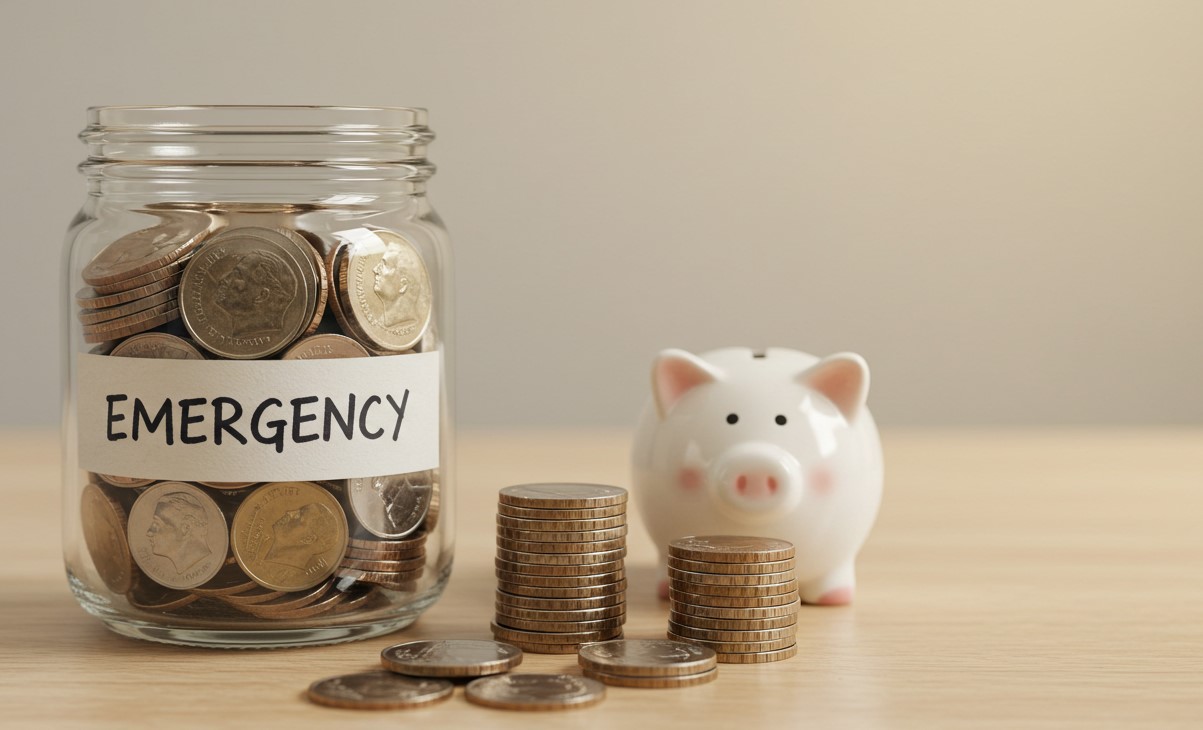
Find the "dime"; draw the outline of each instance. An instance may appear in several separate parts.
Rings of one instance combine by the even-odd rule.
[[[161,359],[204,360],[204,356],[194,345],[187,340],[173,335],[162,333],[146,333],[128,338],[115,346],[109,354],[113,356]]]
[[[668,639],[696,643],[714,649],[718,654],[743,653],[774,651],[787,648],[796,644],[796,638],[792,635],[781,639],[765,641],[754,641],[748,642],[707,640],[684,637],[668,631]],[[720,656],[719,661],[723,661]]]
[[[794,601],[781,605],[758,607],[729,607],[709,606],[678,602],[675,598],[670,596],[670,615],[679,614],[709,619],[744,620],[770,619],[784,617],[796,617],[799,610],[799,604],[795,594]]]
[[[715,668],[716,662],[715,652],[709,648],[690,643],[658,639],[633,639],[599,642],[582,647],[577,661],[582,668],[630,677],[659,677],[689,675],[706,672]]]
[[[533,553],[510,550],[498,547],[496,555],[500,559],[512,562],[520,562],[549,565],[590,565],[615,561],[626,557],[626,548],[615,549],[599,552],[577,553]]]
[[[621,627],[617,627],[590,631],[556,632],[545,632],[527,631],[508,628],[492,622],[491,627],[494,637],[500,640],[507,641],[511,640],[539,644],[559,644],[578,643],[611,640],[621,633]]]
[[[504,625],[508,624],[508,619],[517,619],[532,621],[588,621],[625,616],[625,603],[600,608],[568,610],[544,610],[520,608],[508,605],[498,599],[495,605],[498,622]]]
[[[517,619],[500,615],[496,617],[496,623],[506,628],[533,632],[561,634],[565,632],[602,631],[617,629],[621,629],[625,622],[625,614],[621,616],[589,621],[538,621],[523,619]]]
[[[605,698],[605,686],[596,680],[565,674],[508,674],[481,678],[473,681],[466,686],[465,695],[469,702],[493,708],[519,710],[554,710],[586,707],[600,703]]]
[[[780,606],[793,604],[798,601],[798,591],[793,591],[777,595],[771,595],[754,597],[710,595],[683,592],[670,587],[669,595],[670,604],[675,603],[697,606],[705,606],[725,608],[746,608]]]
[[[621,549],[625,547],[625,537],[593,542],[573,543],[543,542],[535,542],[514,540],[499,536],[496,541],[499,547],[511,551],[531,553],[550,553],[560,555],[587,553],[591,554]]]
[[[421,527],[430,503],[433,475],[429,470],[409,474],[348,479],[348,498],[353,514],[368,532],[386,539],[399,539],[416,531]]]
[[[588,598],[624,592],[628,584],[624,579],[613,583],[596,586],[574,587],[565,588],[555,587],[540,587],[499,581],[498,588],[508,593],[525,596],[559,599],[571,599]]]
[[[522,651],[513,645],[495,641],[454,639],[413,641],[386,647],[381,654],[381,661],[386,670],[406,675],[424,677],[475,677],[506,672],[522,663]]]
[[[698,573],[680,570],[669,565],[668,570],[669,579],[680,586],[701,585],[728,586],[761,586],[784,585],[795,579],[794,570],[778,573],[743,574],[721,573]]]
[[[511,573],[536,576],[574,577],[581,576],[590,576],[618,571],[624,569],[624,561],[620,559],[612,561],[600,563],[576,565],[557,565],[531,564],[495,558],[495,568]]]
[[[430,322],[433,298],[430,279],[420,253],[403,237],[393,231],[357,229],[358,236],[336,251],[337,291],[340,298],[339,307],[349,331],[377,350],[400,352],[411,349],[422,337]]]
[[[336,334],[316,334],[304,338],[295,343],[280,356],[282,360],[341,359],[342,358],[369,357],[370,353],[361,345],[351,338]]]
[[[180,307],[185,326],[200,345],[220,356],[237,359],[262,358],[280,351],[296,339],[311,323],[319,296],[320,274],[316,268],[309,243],[294,232],[283,229],[244,227],[226,230],[210,239],[188,263],[180,283]]]
[[[761,642],[796,637],[796,624],[776,629],[742,630],[727,630],[699,628],[681,624],[670,620],[669,625],[670,632],[690,640],[698,639],[719,642]]]
[[[616,516],[592,519],[568,520],[553,520],[531,519],[498,514],[496,519],[498,527],[536,532],[585,531],[604,530],[627,526],[625,512]]]
[[[696,573],[719,574],[763,574],[793,571],[795,567],[794,559],[778,561],[771,561],[747,563],[729,563],[694,561],[670,556],[667,561],[670,568]]]
[[[346,549],[348,529],[345,515],[337,500],[321,487],[309,482],[275,482],[261,486],[244,499],[233,518],[231,544],[238,563],[249,576],[265,587],[288,591],[304,590],[322,583],[336,571]]]
[[[586,520],[625,516],[626,510],[626,502],[604,507],[576,508],[557,509],[553,508],[522,507],[503,503],[498,504],[498,514],[504,516],[540,520]]]
[[[150,485],[157,480],[151,479],[136,478],[101,474],[96,474],[100,479],[113,486],[124,488],[138,488]]]
[[[496,576],[505,583],[554,588],[576,588],[590,586],[599,586],[615,583],[625,578],[625,570],[579,576],[542,576],[513,573],[500,569],[495,569]]]
[[[627,527],[623,525],[615,528],[581,531],[555,531],[515,529],[498,525],[497,532],[498,536],[511,540],[547,543],[587,543],[620,539],[627,534]]]
[[[541,610],[571,610],[592,609],[615,606],[625,606],[625,593],[617,593],[589,598],[551,599],[518,595],[499,590],[496,593],[496,601],[501,604],[515,608]]]
[[[669,617],[670,621],[690,627],[730,631],[775,629],[795,626],[799,617],[796,611],[776,617],[766,618],[749,618],[742,616],[731,618],[714,618],[704,617],[689,613],[671,611]]]
[[[618,675],[583,667],[582,672],[584,676],[597,680],[609,685],[638,688],[677,688],[693,686],[708,683],[717,678],[717,669],[712,669],[700,673],[684,675],[650,677]]]
[[[176,212],[164,217],[164,221],[158,225],[123,236],[102,249],[84,268],[81,275],[84,281],[92,286],[113,284],[131,279],[174,263],[192,251],[210,231],[214,221],[208,216],[198,213]]]
[[[690,536],[673,540],[669,545],[669,556],[690,560],[707,562],[748,563],[793,559],[795,551],[792,544],[784,540],[760,537],[718,535],[720,536]]]
[[[131,550],[135,560],[144,573],[160,585],[176,589],[187,589],[200,586],[212,579],[223,567],[228,552],[229,538],[225,517],[218,505],[199,488],[185,482],[167,481],[151,486],[139,496],[130,510],[128,532]]]
[[[163,304],[176,302],[177,290],[173,288],[162,292],[117,306],[88,310],[81,310],[77,316],[82,325],[95,325],[132,315]]]
[[[174,274],[133,289],[123,290],[108,294],[101,294],[91,287],[85,287],[76,292],[75,297],[77,305],[84,309],[97,309],[121,305],[147,297],[178,286],[183,269],[177,269]]]
[[[591,484],[560,483],[518,485],[502,488],[499,492],[499,503],[528,508],[557,509],[576,509],[614,506],[627,503],[627,490],[615,486]]]
[[[771,651],[731,653],[718,653],[718,662],[723,663],[739,663],[744,664],[773,662],[791,658],[797,654],[797,648],[796,644],[785,648]]]
[[[670,583],[670,590],[676,590],[686,593],[713,596],[738,597],[748,597],[752,598],[779,595],[796,591],[799,586],[794,578],[787,582],[762,585],[745,586],[713,585],[702,583],[689,583],[681,581]]]
[[[85,543],[100,578],[109,589],[118,594],[124,594],[132,588],[135,574],[135,566],[126,538],[127,519],[125,511],[117,501],[109,496],[99,487],[93,484],[89,484],[84,487],[81,497],[81,527]]]
[[[314,703],[332,707],[355,709],[402,709],[425,705],[449,698],[455,689],[451,682],[444,680],[407,677],[383,670],[367,672],[330,677],[313,683],[307,690],[307,697]]]
[[[421,569],[425,564],[425,557],[419,557],[406,560],[379,560],[350,558],[344,557],[340,564],[340,568],[346,568],[374,572],[399,573],[408,572]]]

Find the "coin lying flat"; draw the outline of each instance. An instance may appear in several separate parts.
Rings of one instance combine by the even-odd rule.
[[[712,648],[719,654],[728,653],[757,653],[785,649],[796,644],[796,638],[791,635],[780,639],[772,640],[744,642],[697,639],[681,636],[669,631],[668,638],[673,640],[696,643]]]
[[[502,502],[498,504],[498,514],[503,516],[539,520],[582,520],[601,519],[626,515],[626,503],[624,502],[604,507],[574,508],[526,507],[513,505]]]
[[[576,565],[557,565],[535,564],[511,561],[499,557],[494,560],[496,568],[511,573],[535,576],[554,576],[558,577],[589,576],[615,572],[624,568],[624,561],[620,559],[606,562]]]
[[[454,690],[454,684],[445,680],[407,677],[384,670],[374,671],[331,677],[314,682],[308,689],[307,696],[312,702],[326,706],[351,709],[402,709],[426,705],[449,698]]]
[[[581,648],[578,659],[580,667],[611,674],[633,677],[664,677],[696,674],[714,669],[717,662],[715,652],[706,647],[690,643],[660,639],[632,639],[592,643]]]
[[[216,355],[237,359],[263,358],[282,350],[299,337],[311,323],[318,300],[320,280],[308,242],[294,232],[284,229],[245,227],[225,230],[208,240],[187,264],[180,285],[180,310],[185,326],[199,344]]]
[[[162,333],[146,333],[128,338],[115,346],[109,354],[113,356],[160,359],[203,360],[205,356],[188,340],[173,335]]]
[[[91,287],[85,287],[76,292],[75,296],[78,306],[87,310],[91,310],[122,305],[177,287],[183,269],[178,269],[174,274],[135,288],[117,291],[109,294],[102,294]]]
[[[582,708],[600,703],[605,698],[605,686],[596,680],[565,674],[505,674],[477,679],[467,685],[465,695],[469,702],[484,706],[502,709],[538,711]]]
[[[392,231],[359,229],[357,237],[335,250],[333,271],[336,277],[339,302],[336,310],[347,329],[374,349],[392,352],[401,352],[412,349],[421,339],[431,321],[433,295],[429,275],[421,256],[410,242],[400,235]]]
[[[386,550],[404,550],[424,546],[428,535],[424,530],[410,535],[405,539],[398,540],[368,539],[352,538],[348,540],[349,547],[373,550],[377,549]]]
[[[85,544],[101,579],[108,588],[116,593],[123,594],[131,589],[135,576],[135,565],[126,538],[127,517],[125,511],[117,501],[105,494],[101,488],[93,484],[89,484],[84,487],[81,497],[81,527]]]
[[[795,592],[798,587],[796,579],[792,578],[784,583],[773,583],[762,585],[730,585],[699,583],[677,582],[670,583],[670,590],[688,593],[712,596],[756,598],[773,596]]]
[[[282,360],[338,359],[344,358],[369,357],[370,353],[361,345],[351,338],[336,334],[317,334],[303,338],[291,346],[281,356]]]
[[[730,631],[775,629],[795,626],[798,619],[797,613],[793,612],[776,617],[764,618],[750,618],[743,616],[736,618],[712,618],[700,616],[690,613],[671,611],[669,617],[670,623],[674,622],[695,628]]]
[[[716,619],[742,619],[773,618],[797,614],[799,606],[796,592],[792,601],[778,605],[764,606],[710,606],[678,601],[670,597],[670,608],[671,612]]]
[[[113,284],[129,280],[151,271],[163,268],[184,257],[196,247],[210,231],[214,221],[208,216],[200,213],[176,212],[165,216],[161,224],[123,236],[102,249],[84,268],[81,275],[84,281],[92,286]]]
[[[759,608],[791,605],[797,602],[799,597],[796,590],[781,594],[755,597],[711,595],[681,592],[670,585],[669,595],[670,605],[675,604],[724,608]]]
[[[84,342],[91,344],[108,342],[150,330],[180,318],[180,309],[173,304],[158,306],[142,313],[94,326],[84,326],[81,331]]]
[[[626,548],[622,548],[599,552],[577,553],[535,553],[516,551],[498,547],[496,557],[506,561],[522,563],[550,565],[591,565],[616,561],[626,557]]]
[[[608,573],[602,573],[579,576],[543,576],[514,573],[499,568],[494,570],[496,576],[501,582],[551,588],[576,588],[607,585],[619,582],[626,577],[624,568]]]
[[[796,644],[785,648],[771,651],[726,653],[719,651],[717,660],[721,663],[739,663],[744,664],[773,662],[791,658],[796,655],[798,650]]]
[[[420,569],[425,566],[425,557],[420,557],[404,560],[381,560],[350,558],[344,557],[339,567],[374,572],[397,573],[406,573]]]
[[[138,313],[166,303],[174,303],[177,298],[177,288],[171,288],[156,294],[116,306],[89,310],[81,310],[78,314],[79,323],[87,326],[100,324]]]
[[[603,607],[588,609],[553,609],[549,610],[531,609],[510,606],[500,601],[495,601],[495,608],[499,623],[503,625],[508,625],[508,619],[516,619],[532,621],[588,621],[625,616],[626,608],[624,603]]]
[[[703,628],[677,622],[670,619],[669,624],[669,630],[674,634],[690,640],[700,639],[707,641],[737,642],[741,643],[771,641],[788,638],[796,637],[796,624],[791,624],[780,628],[742,629],[735,630]]]
[[[593,542],[573,543],[545,542],[535,542],[515,540],[499,536],[496,541],[499,547],[510,551],[530,553],[547,553],[561,555],[580,553],[595,553],[621,549],[625,547],[626,542],[624,537]]]
[[[430,677],[472,677],[503,673],[519,665],[522,660],[522,651],[513,645],[495,641],[477,640],[424,640],[403,643],[388,647],[381,652],[381,660],[384,667],[390,671],[411,676]]]
[[[548,520],[513,517],[503,514],[498,514],[496,519],[498,527],[513,530],[523,530],[531,532],[555,532],[568,531],[579,532],[611,529],[625,527],[627,523],[625,513],[615,516],[591,519],[569,520]]]
[[[778,561],[724,563],[687,560],[670,556],[668,560],[669,567],[688,572],[711,574],[765,574],[792,571],[796,568],[794,559]]]
[[[155,612],[173,611],[193,603],[199,599],[199,595],[186,591],[167,588],[152,581],[143,579],[136,582],[127,595],[130,604],[136,608],[146,611]]]
[[[127,488],[138,488],[152,484],[157,480],[152,479],[136,478],[113,475],[97,474],[97,476],[106,483],[116,487]]]
[[[187,262],[193,257],[189,255],[178,260],[162,268],[153,270],[137,276],[110,284],[94,284],[91,288],[96,295],[105,297],[118,295],[124,292],[142,290],[168,280],[172,282],[171,286],[178,285]]]
[[[539,621],[523,619],[517,619],[502,615],[496,616],[496,622],[507,629],[550,634],[577,633],[581,632],[621,630],[625,622],[625,614],[614,617],[589,621]]]
[[[177,589],[187,589],[201,586],[215,576],[224,565],[229,545],[229,537],[225,518],[219,506],[199,488],[185,482],[169,481],[155,484],[140,495],[130,510],[128,530],[130,548],[135,560],[146,575],[162,586]]]
[[[538,644],[562,644],[604,641],[616,638],[622,631],[621,627],[617,627],[585,631],[559,632],[543,632],[512,629],[493,622],[491,628],[495,638],[502,641],[514,641]]]
[[[763,537],[719,535],[717,536],[692,536],[676,539],[669,543],[669,555],[687,560],[707,562],[743,563],[787,560],[794,558],[795,548],[789,541]]]
[[[522,609],[545,610],[577,610],[602,608],[625,604],[625,594],[621,593],[609,594],[590,598],[552,599],[517,595],[498,590],[496,594],[496,601],[504,605]]]
[[[515,529],[502,526],[498,526],[497,531],[498,536],[509,540],[530,542],[553,543],[590,543],[620,539],[627,534],[627,527],[623,525],[615,528],[583,531],[552,531]]]
[[[338,502],[329,492],[310,482],[275,482],[261,486],[244,499],[233,518],[231,541],[235,557],[247,575],[265,587],[287,591],[298,591],[318,585],[334,574],[343,556],[347,542],[348,527],[345,514]]]
[[[353,514],[367,531],[382,538],[396,540],[413,533],[421,527],[430,504],[433,476],[430,470],[408,474],[349,479],[347,489],[349,500]]]
[[[607,485],[564,483],[545,483],[510,486],[499,490],[499,503],[529,508],[566,509],[578,509],[596,507],[608,507],[626,503],[628,495],[626,490],[620,487]]]
[[[572,587],[566,588],[531,586],[503,581],[499,581],[498,588],[508,593],[531,597],[539,597],[553,599],[570,599],[588,598],[621,593],[627,589],[627,581],[623,579],[616,582],[597,586]]]
[[[401,561],[424,557],[426,553],[425,546],[403,550],[370,550],[348,547],[344,557],[349,559],[382,560]]]
[[[777,573],[751,573],[747,574],[725,573],[698,573],[685,571],[669,566],[668,573],[670,580],[682,585],[742,586],[748,587],[778,585],[787,584],[795,578],[795,574],[793,570]]]
[[[583,676],[600,681],[606,685],[636,688],[678,688],[694,686],[709,683],[717,678],[718,673],[717,668],[694,674],[671,676],[656,676],[652,677],[619,675],[600,671],[589,668],[582,668]]]

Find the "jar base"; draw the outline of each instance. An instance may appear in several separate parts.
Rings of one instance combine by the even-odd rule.
[[[250,649],[301,647],[334,644],[372,638],[402,629],[414,622],[418,616],[414,615],[390,621],[375,621],[359,625],[297,629],[247,630],[212,630],[158,626],[130,620],[106,618],[102,619],[107,628],[123,636],[167,644],[209,648]]]

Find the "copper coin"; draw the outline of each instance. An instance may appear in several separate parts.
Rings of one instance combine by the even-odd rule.
[[[667,635],[669,639],[695,643],[714,649],[718,654],[739,653],[756,653],[784,649],[796,644],[796,638],[792,635],[777,640],[744,642],[732,641],[716,641],[692,638],[681,636],[669,631]]]
[[[567,520],[571,521],[601,519],[626,515],[626,502],[611,506],[590,508],[567,508],[563,509],[549,508],[533,508],[499,503],[497,509],[499,515],[526,519],[543,520]]]
[[[473,681],[466,686],[465,695],[469,702],[484,706],[502,709],[536,711],[582,708],[600,703],[605,698],[605,685],[588,678],[563,674],[508,674],[482,678]]]
[[[367,550],[348,547],[344,558],[356,559],[401,561],[424,557],[426,553],[425,546],[406,550]]]
[[[97,284],[92,286],[92,290],[98,297],[107,296],[114,296],[129,291],[139,291],[156,284],[160,284],[167,280],[171,280],[176,286],[182,278],[182,273],[187,263],[193,257],[190,255],[160,269],[156,269],[129,279],[105,285]]]
[[[659,639],[632,639],[593,643],[582,648],[577,661],[583,669],[630,677],[661,677],[691,675],[712,670],[716,665],[715,651],[695,644]]]
[[[281,611],[274,610],[266,611],[261,611],[262,605],[246,606],[245,610],[255,616],[275,620],[297,620],[310,618],[328,613],[349,600],[352,595],[345,593],[332,591],[313,603],[299,608]],[[358,597],[363,597],[359,594],[354,594]]]
[[[743,664],[775,662],[791,658],[797,654],[797,644],[773,651],[729,653],[719,652],[717,658],[720,663],[734,663]]]
[[[347,521],[341,506],[329,492],[310,482],[275,482],[259,487],[242,501],[233,518],[231,543],[236,559],[246,574],[265,587],[288,591],[303,590],[320,584],[335,573],[347,545]]]
[[[410,641],[385,648],[381,653],[381,661],[386,670],[406,675],[425,677],[476,677],[506,672],[522,663],[522,651],[513,645],[495,641],[451,639]]]
[[[78,319],[82,325],[95,325],[138,313],[166,303],[176,302],[177,290],[173,288],[156,294],[116,306],[90,310],[81,310],[78,314]]]
[[[670,591],[675,590],[685,593],[714,596],[756,598],[783,594],[796,591],[798,586],[796,579],[781,583],[776,583],[764,585],[744,586],[714,585],[681,581],[670,582]]]
[[[589,631],[559,632],[536,632],[507,628],[494,622],[490,624],[495,638],[504,641],[512,640],[530,643],[542,643],[561,644],[603,641],[615,638],[621,631],[620,627]]]
[[[495,568],[511,573],[516,573],[524,575],[558,577],[590,576],[615,572],[624,568],[624,561],[620,559],[608,562],[577,565],[550,565],[516,562],[495,557]]]
[[[140,610],[157,613],[172,611],[182,608],[198,600],[199,596],[190,592],[167,588],[149,580],[138,580],[134,585],[127,597],[131,605]]]
[[[281,597],[255,604],[250,603],[244,604],[244,607],[258,615],[269,615],[275,613],[290,612],[311,606],[330,594],[333,587],[333,580],[326,581],[306,591],[294,592],[285,592]]]
[[[592,484],[564,483],[543,483],[519,485],[502,488],[499,492],[499,503],[528,508],[555,509],[576,509],[614,506],[627,503],[628,491],[616,486]]]
[[[403,709],[422,706],[450,698],[455,686],[447,680],[411,678],[383,670],[330,677],[313,683],[307,691],[307,697],[314,703],[332,707],[352,709]]]
[[[349,579],[360,582],[369,583],[396,590],[406,591],[412,589],[414,581],[422,576],[424,570],[419,570],[402,573],[375,572],[343,568],[339,568],[335,576],[340,579]]]
[[[582,553],[597,553],[625,548],[625,537],[593,542],[573,543],[545,542],[533,542],[508,539],[499,536],[496,541],[497,546],[510,551],[519,552],[551,554],[560,555]]]
[[[392,573],[407,572],[420,569],[425,565],[425,557],[420,557],[407,560],[377,560],[348,558],[344,557],[339,566],[344,568],[374,572],[383,572]]]
[[[515,529],[502,526],[497,527],[497,535],[508,540],[544,543],[586,543],[615,540],[623,538],[627,533],[627,529],[625,525],[615,528],[585,531],[548,531]]]
[[[496,577],[505,583],[526,585],[553,588],[575,588],[604,585],[614,583],[625,578],[625,570],[581,576],[536,576],[514,573],[500,569],[495,569]]]
[[[669,565],[668,572],[670,580],[681,586],[698,585],[731,586],[755,586],[778,585],[787,584],[796,578],[793,570],[777,573],[734,574],[730,573],[699,573],[680,570]]]
[[[189,340],[165,333],[146,333],[131,337],[116,345],[109,354],[113,356],[159,359],[202,360],[206,358]]]
[[[498,527],[535,532],[588,531],[609,529],[627,526],[626,515],[623,513],[615,516],[591,519],[567,520],[549,520],[514,517],[498,513],[496,520]]]
[[[744,608],[778,606],[793,604],[799,599],[797,591],[776,595],[771,595],[755,597],[729,596],[721,596],[681,592],[670,587],[670,601],[689,605],[718,607],[723,608]]]
[[[318,251],[313,242],[304,231],[296,231],[300,236],[309,242],[308,251],[310,255],[317,278],[316,302],[313,308],[313,314],[309,323],[302,332],[302,336],[310,336],[318,329],[325,314],[329,296],[331,284],[322,256]]]
[[[695,561],[670,556],[667,561],[670,568],[696,573],[719,574],[763,574],[793,571],[795,567],[795,559],[747,563],[730,563]]]
[[[602,631],[621,628],[625,622],[625,615],[611,618],[588,621],[535,621],[524,619],[518,619],[501,615],[497,615],[494,620],[496,624],[505,628],[541,633],[580,632],[589,631]]]
[[[618,593],[587,598],[551,599],[518,595],[499,590],[496,593],[496,601],[504,605],[523,609],[546,610],[569,610],[592,609],[621,605],[625,605],[625,593]]]
[[[254,485],[258,483],[245,481],[241,482],[225,482],[203,481],[198,481],[197,484],[217,489],[226,490],[234,490],[243,489]]]
[[[286,596],[287,592],[262,588],[261,586],[252,582],[254,589],[233,594],[218,596],[220,600],[235,606],[261,604]]]
[[[129,591],[133,585],[136,572],[135,564],[126,538],[127,516],[121,505],[96,485],[88,484],[83,488],[80,505],[81,525],[84,541],[99,576],[106,586],[115,593],[123,594]]]
[[[681,624],[670,620],[668,629],[674,634],[691,640],[698,639],[709,641],[742,643],[770,641],[796,637],[796,624],[776,629],[742,630],[726,630],[699,628]]]
[[[670,614],[681,614],[695,617],[719,620],[745,620],[774,619],[784,617],[796,617],[799,610],[799,604],[795,594],[793,601],[785,604],[759,607],[723,607],[699,605],[679,602],[674,599],[670,598]]]
[[[116,306],[131,302],[177,287],[183,270],[178,268],[173,274],[133,289],[121,290],[108,294],[101,294],[91,287],[84,287],[76,292],[75,297],[78,306],[85,309],[97,309]]]
[[[150,479],[127,477],[113,475],[97,474],[98,477],[106,483],[116,487],[127,488],[140,488],[154,483],[156,479]]]
[[[172,589],[186,589],[198,587],[209,581],[223,568],[229,547],[229,537],[225,516],[219,506],[199,488],[185,482],[165,481],[150,487],[139,496],[130,510],[128,529],[129,543],[134,559],[145,574],[159,584]]]
[[[361,345],[353,339],[337,334],[316,334],[304,338],[298,341],[286,350],[281,356],[282,360],[339,359],[343,358],[370,357],[370,353]]]
[[[352,538],[348,540],[348,546],[368,550],[405,550],[424,546],[427,538],[427,532],[413,533],[409,538],[400,540],[368,539]]]
[[[599,552],[577,553],[536,553],[516,551],[499,547],[496,553],[497,557],[506,561],[550,565],[589,565],[616,561],[625,558],[627,549],[623,548]]]
[[[764,537],[718,535],[714,536],[692,536],[675,539],[669,543],[669,555],[688,560],[708,562],[745,563],[786,560],[794,558],[795,550],[792,544],[784,540]]]
[[[696,628],[730,631],[775,629],[796,626],[798,616],[796,612],[769,618],[711,618],[675,611],[671,611],[669,615],[669,621]]]
[[[508,593],[531,597],[576,599],[581,598],[588,598],[624,592],[628,586],[625,579],[617,582],[603,585],[571,588],[538,587],[499,581],[498,588]]]
[[[649,677],[618,675],[599,671],[589,668],[582,668],[582,674],[587,677],[598,680],[608,685],[635,688],[678,688],[694,686],[708,683],[716,679],[718,674],[717,669],[712,669],[701,673],[684,675]]]
[[[86,327],[83,332],[83,339],[85,343],[94,344],[108,342],[150,330],[179,319],[180,315],[178,308],[173,308],[165,312],[153,314],[150,318],[127,324],[117,329],[94,330],[90,332]]]
[[[93,286],[108,285],[130,280],[154,270],[161,269],[183,258],[200,244],[213,226],[213,220],[207,215],[200,213],[175,212],[165,217],[160,224],[125,235],[105,247],[82,269],[81,276],[86,283]]]
[[[600,608],[568,610],[544,610],[520,608],[508,605],[500,601],[495,601],[495,611],[501,624],[507,624],[507,621],[501,621],[500,617],[533,621],[588,621],[625,616],[626,610],[625,603]]]
[[[525,653],[536,654],[561,655],[572,654],[576,654],[582,645],[581,643],[558,644],[546,644],[516,641],[509,641],[514,645],[522,649]]]

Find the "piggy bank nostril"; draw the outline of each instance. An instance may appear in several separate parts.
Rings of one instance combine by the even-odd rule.
[[[746,492],[748,485],[748,481],[746,476],[741,475],[737,478],[736,485],[737,489],[741,492]]]
[[[769,476],[767,482],[770,493],[775,493],[778,487],[777,480],[773,477]]]

